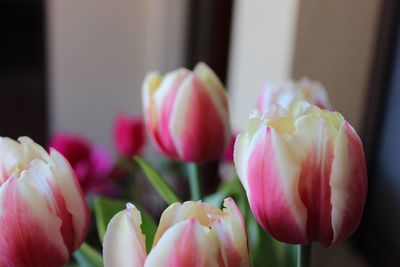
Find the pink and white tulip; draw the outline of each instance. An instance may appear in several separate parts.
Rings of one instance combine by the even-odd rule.
[[[20,137],[18,142],[8,138],[0,137],[0,227],[1,231],[0,238],[0,266],[15,267],[27,266],[34,267],[55,267],[62,266],[67,263],[70,255],[77,249],[85,239],[89,223],[89,214],[87,205],[78,183],[75,178],[72,169],[64,157],[53,149],[49,154],[40,146],[27,137]]]
[[[311,241],[316,241],[326,246],[340,242],[350,236],[355,230],[360,222],[367,193],[367,177],[363,146],[357,134],[351,125],[339,113],[322,110],[303,101],[299,101],[292,104],[287,110],[277,105],[272,106],[261,118],[257,113],[250,117],[246,131],[238,136],[235,146],[234,159],[238,174],[245,188],[252,211],[260,225],[274,237],[281,241],[289,243],[305,244]]]
[[[309,78],[303,78],[297,81],[289,80],[275,83],[269,82],[266,83],[257,103],[257,109],[261,114],[265,112],[274,104],[278,104],[284,108],[288,108],[291,103],[297,100],[304,100],[323,109],[330,109],[331,107],[326,90],[320,82],[308,79]]]
[[[168,73],[163,77],[156,73],[151,73],[147,75],[143,84],[143,100],[145,123],[151,138],[161,152],[170,158],[185,161],[201,162],[220,158],[230,137],[230,130],[228,108],[228,98],[222,83],[211,69],[203,63],[198,63],[193,71],[181,69]]]
[[[151,251],[147,256],[145,245],[145,237],[142,233],[140,226],[142,222],[140,212],[131,204],[127,204],[127,209],[116,214],[109,224],[105,235],[103,253],[105,267],[186,267],[251,267],[248,251],[247,238],[243,217],[232,198],[227,198],[224,202],[225,209],[221,210],[200,201],[198,202],[189,201],[182,204],[176,203],[168,207],[161,216],[160,224],[156,233]]]

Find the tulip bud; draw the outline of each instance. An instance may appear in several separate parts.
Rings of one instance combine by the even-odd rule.
[[[229,198],[224,201],[225,209],[221,210],[200,201],[196,202],[189,201],[182,204],[176,203],[167,208],[161,216],[160,223],[154,239],[153,246],[148,256],[146,255],[145,238],[141,231],[141,217],[139,212],[132,204],[128,204],[127,209],[118,213],[110,222],[105,235],[103,252],[105,267],[162,267],[166,266],[175,267],[251,267],[248,251],[247,236],[243,218],[238,208],[233,200]]]
[[[0,238],[0,266],[15,267],[28,266],[32,267],[55,266],[62,266],[67,263],[70,255],[77,249],[85,239],[89,223],[89,211],[83,195],[70,166],[64,157],[53,149],[49,155],[44,149],[27,137],[21,137],[18,142],[8,138],[0,138],[0,227],[1,231]]]
[[[235,146],[234,159],[238,174],[245,188],[252,211],[260,225],[274,237],[281,241],[289,243],[305,244],[315,240],[326,246],[340,242],[350,236],[355,230],[360,222],[367,193],[367,178],[365,161],[362,143],[354,129],[339,113],[322,110],[303,101],[299,101],[292,104],[288,110],[276,105],[272,107],[261,118],[256,113],[249,119],[247,130],[238,136]]]
[[[230,132],[227,95],[222,84],[212,70],[203,63],[199,63],[192,72],[185,69],[179,69],[167,74],[163,78],[156,73],[148,74],[143,84],[143,103],[146,126],[151,138],[159,150],[168,157],[185,161],[201,162],[220,158],[230,137]]]
[[[288,108],[291,103],[297,100],[304,100],[323,109],[330,109],[331,106],[329,102],[327,93],[325,88],[320,82],[311,80],[307,78],[304,78],[298,81],[294,81],[290,80],[275,83],[267,82],[258,100],[257,107],[258,110],[261,114],[265,112],[274,104],[278,104],[284,108]]]
[[[145,142],[145,134],[144,125],[141,117],[139,118],[132,117],[127,114],[123,113],[117,116],[115,121],[114,128],[114,142],[117,150],[120,155],[129,158],[140,153],[140,151],[143,147]]]

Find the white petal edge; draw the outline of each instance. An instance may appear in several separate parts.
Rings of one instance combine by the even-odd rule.
[[[133,204],[127,204],[127,209],[116,214],[111,220],[107,228],[104,238],[103,250],[104,266],[107,267],[143,267],[146,259],[145,237],[142,233],[140,226],[142,222],[140,213]]]

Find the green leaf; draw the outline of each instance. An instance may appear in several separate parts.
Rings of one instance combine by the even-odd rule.
[[[205,202],[206,202],[215,206],[216,207],[221,207],[222,204],[224,199],[230,196],[234,198],[241,209],[243,213],[245,208],[243,205],[247,202],[247,201],[244,189],[243,188],[240,181],[237,177],[232,177],[232,178],[222,183],[219,187],[216,193],[209,195],[204,198]]]
[[[101,242],[103,242],[104,235],[106,231],[109,222],[115,214],[122,210],[124,210],[126,206],[126,202],[111,199],[102,197],[96,197],[94,200],[94,209],[95,213],[96,221],[99,237]]]
[[[147,252],[150,252],[154,238],[155,234],[157,230],[157,225],[154,221],[153,219],[143,208],[137,207],[141,212],[142,219],[142,223],[141,228],[144,235],[145,235],[146,245]]]
[[[135,161],[137,162],[144,172],[149,180],[160,195],[166,202],[170,205],[176,202],[181,202],[181,201],[173,191],[169,184],[165,181],[159,173],[147,162],[141,158],[136,156],[135,158],[134,156]]]
[[[74,257],[78,263],[79,267],[104,267],[101,254],[94,249],[90,246],[88,244],[84,243],[82,245],[79,250],[74,253]]]
[[[109,222],[115,214],[120,211],[125,209],[126,201],[111,199],[103,197],[96,197],[94,201],[94,208],[96,217],[96,221],[100,239],[102,243],[106,230]],[[134,206],[140,211],[142,219],[142,223],[141,227],[142,231],[146,238],[146,246],[148,252],[151,248],[155,233],[157,229],[157,225],[154,221],[152,217],[145,210],[145,209],[137,205]]]

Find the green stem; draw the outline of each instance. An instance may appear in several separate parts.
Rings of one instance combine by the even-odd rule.
[[[311,265],[311,244],[306,244],[308,245],[298,245],[297,262],[297,267],[310,267]]]
[[[198,164],[194,163],[190,163],[187,165],[188,169],[188,176],[192,200],[196,201],[201,199],[201,189],[199,177],[199,168]]]

